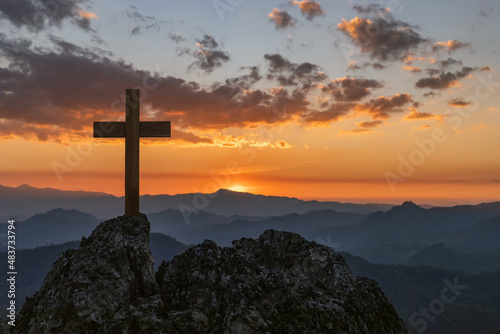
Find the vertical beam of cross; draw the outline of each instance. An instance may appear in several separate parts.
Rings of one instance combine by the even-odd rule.
[[[140,91],[137,89],[126,89],[126,122],[94,122],[94,138],[125,138],[125,215],[139,216],[139,163],[140,159],[139,148],[139,141],[141,137],[171,137],[171,125],[169,121],[140,121]]]
[[[139,216],[139,167],[140,155],[139,151],[140,123],[140,90],[126,89],[126,127],[125,131],[126,135],[125,142],[125,214],[130,215]]]

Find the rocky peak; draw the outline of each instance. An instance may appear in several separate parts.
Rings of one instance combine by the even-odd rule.
[[[233,242],[233,247],[223,248],[208,240],[187,250],[169,262],[163,262],[156,275],[153,270],[153,261],[149,248],[149,223],[143,214],[139,217],[124,216],[104,222],[96,228],[88,239],[83,239],[78,250],[70,250],[61,255],[47,276],[41,289],[21,309],[15,333],[45,332],[76,333],[305,333],[406,333],[404,325],[375,282],[364,278],[353,278],[344,259],[329,247],[306,241],[299,234],[269,230],[256,239],[243,239]]]

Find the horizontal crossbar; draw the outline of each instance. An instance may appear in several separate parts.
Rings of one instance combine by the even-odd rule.
[[[125,122],[94,122],[94,138],[124,138],[126,134],[125,127]],[[143,121],[138,124],[140,124],[140,137],[171,137],[171,121]]]

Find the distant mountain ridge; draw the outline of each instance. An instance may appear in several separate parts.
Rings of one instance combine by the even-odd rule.
[[[259,195],[238,192],[223,189],[211,194],[194,193],[173,195],[141,195],[141,212],[148,214],[168,209],[173,209],[188,212],[204,211],[210,213],[226,216],[236,215],[269,217],[283,215],[291,213],[303,213],[313,210],[323,210],[330,209],[343,212],[349,212],[366,214],[380,210],[385,211],[390,209],[394,205],[384,204],[365,204],[343,203],[331,201],[306,201],[295,198]],[[26,185],[22,185],[16,188],[0,186],[0,219],[15,218],[21,220],[36,214],[48,211],[57,207],[65,209],[74,209],[91,214],[100,219],[106,219],[123,214],[123,198],[103,193],[79,191],[65,191],[49,188],[36,188]],[[196,203],[198,198],[202,198],[202,206]]]

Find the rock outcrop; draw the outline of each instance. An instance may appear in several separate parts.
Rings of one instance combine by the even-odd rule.
[[[243,239],[233,242],[233,247],[221,248],[211,241],[192,247],[169,262],[163,262],[156,274],[153,269],[153,260],[149,247],[149,223],[145,215],[138,217],[124,216],[104,222],[96,228],[88,239],[83,239],[78,250],[70,250],[62,254],[48,274],[40,290],[33,297],[28,298],[20,313],[13,333],[385,333],[406,333],[405,326],[374,281],[364,278],[353,278],[345,260],[328,247],[307,241],[297,234],[268,230],[257,239]]]

